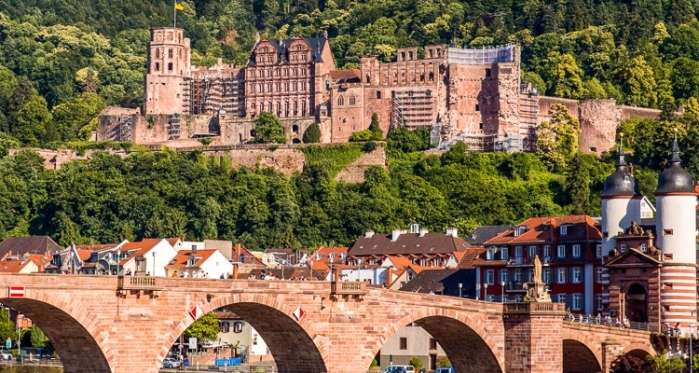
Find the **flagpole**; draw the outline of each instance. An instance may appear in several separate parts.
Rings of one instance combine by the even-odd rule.
[[[173,28],[176,28],[176,23],[177,5],[177,0],[174,0],[173,13]]]

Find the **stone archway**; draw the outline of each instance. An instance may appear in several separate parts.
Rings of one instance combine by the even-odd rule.
[[[563,354],[562,358],[563,364],[563,373],[597,373],[602,372],[601,357],[597,356],[591,347],[580,341],[575,339],[563,339]]]
[[[421,327],[435,339],[450,360],[456,372],[474,373],[487,372],[491,373],[504,372],[504,355],[496,348],[496,344],[488,333],[483,329],[478,321],[470,319],[461,313],[448,310],[432,310],[427,314],[421,311],[419,315],[412,314],[393,324],[392,328],[379,338],[372,352],[372,359],[379,351],[387,340],[402,328],[413,323]],[[362,371],[366,371],[369,367],[368,363]]]
[[[105,346],[100,346],[95,338],[99,337],[103,339],[103,335],[97,333],[98,328],[94,325],[96,318],[79,311],[76,307],[81,306],[67,300],[57,299],[51,299],[44,301],[26,298],[19,299],[15,298],[2,298],[0,302],[5,306],[13,308],[28,318],[40,328],[50,340],[61,360],[65,373],[108,373],[112,372],[106,356],[111,355]]]
[[[217,297],[208,302],[199,305],[204,313],[225,307],[229,311],[235,313],[251,325],[265,342],[276,363],[278,373],[327,373],[326,363],[323,355],[318,348],[320,336],[314,331],[309,318],[304,318],[297,322],[293,315],[294,309],[278,302],[274,297],[260,294],[236,294]],[[165,339],[162,351],[158,357],[160,362],[171,346],[194,320],[187,314],[179,323],[174,331]]]

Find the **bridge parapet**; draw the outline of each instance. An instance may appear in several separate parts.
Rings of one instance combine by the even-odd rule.
[[[367,292],[366,283],[362,282],[341,282],[333,281],[331,284],[331,296],[336,297],[355,297],[360,300]]]
[[[565,312],[565,303],[504,303],[504,314],[527,314],[550,315],[563,315]]]

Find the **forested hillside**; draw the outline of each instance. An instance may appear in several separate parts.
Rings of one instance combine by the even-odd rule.
[[[324,244],[348,244],[367,228],[383,233],[416,219],[433,231],[455,224],[463,235],[478,224],[515,223],[531,216],[576,213],[599,215],[599,194],[605,176],[613,169],[613,162],[575,153],[576,145],[559,154],[468,154],[461,143],[443,155],[425,155],[425,132],[395,131],[389,135],[389,169],[370,168],[363,184],[335,183],[334,176],[352,151],[309,149],[305,171],[289,179],[270,171],[236,170],[195,153],[136,153],[125,159],[101,153],[89,161],[72,162],[59,171],[44,170],[42,159],[29,151],[7,157],[8,148],[26,145],[52,147],[86,139],[96,124],[96,115],[107,105],[140,106],[149,26],[171,26],[173,6],[170,0],[0,0],[0,205],[0,239],[11,235],[50,234],[62,243],[107,242],[153,236],[183,236],[194,239],[219,237],[239,241],[250,247],[312,247]],[[668,154],[672,137],[678,134],[688,170],[699,177],[699,45],[698,0],[641,1],[533,0],[373,0],[361,1],[339,0],[185,0],[177,22],[192,40],[194,63],[211,65],[220,57],[229,62],[244,63],[257,31],[270,38],[317,35],[327,31],[338,67],[356,67],[361,55],[372,53],[384,61],[393,60],[397,47],[442,43],[478,48],[517,42],[522,47],[523,77],[545,94],[573,98],[614,98],[620,103],[664,109],[662,120],[630,120],[623,124],[624,141],[644,193],[650,195]],[[680,118],[671,114],[680,103],[687,111]]]

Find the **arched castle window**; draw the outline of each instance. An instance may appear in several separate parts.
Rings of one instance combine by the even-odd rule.
[[[276,102],[276,108],[278,115],[280,114],[281,110],[281,104],[280,102]]]
[[[344,99],[342,95],[340,95],[337,99],[337,106],[343,106],[344,104]]]
[[[160,71],[160,65],[157,61],[155,64],[155,71]]]
[[[366,76],[366,82],[367,84],[371,83],[370,75],[368,73]]]
[[[155,52],[155,56],[156,58],[160,58],[160,49],[156,49]]]
[[[289,101],[285,102],[284,107],[285,112],[285,116],[288,116],[289,112],[289,102],[287,102]]]
[[[354,95],[353,95],[349,97],[349,105],[352,106],[356,104],[356,99]]]
[[[293,108],[294,114],[297,114],[298,108],[298,103],[297,101],[293,101]]]
[[[434,74],[435,73],[431,72],[429,74],[429,80],[430,82],[434,81]]]
[[[270,101],[267,106],[268,106],[268,111],[271,112],[272,112],[272,104]]]
[[[292,128],[293,133],[297,134],[299,133],[299,129],[298,125],[293,125]]]

